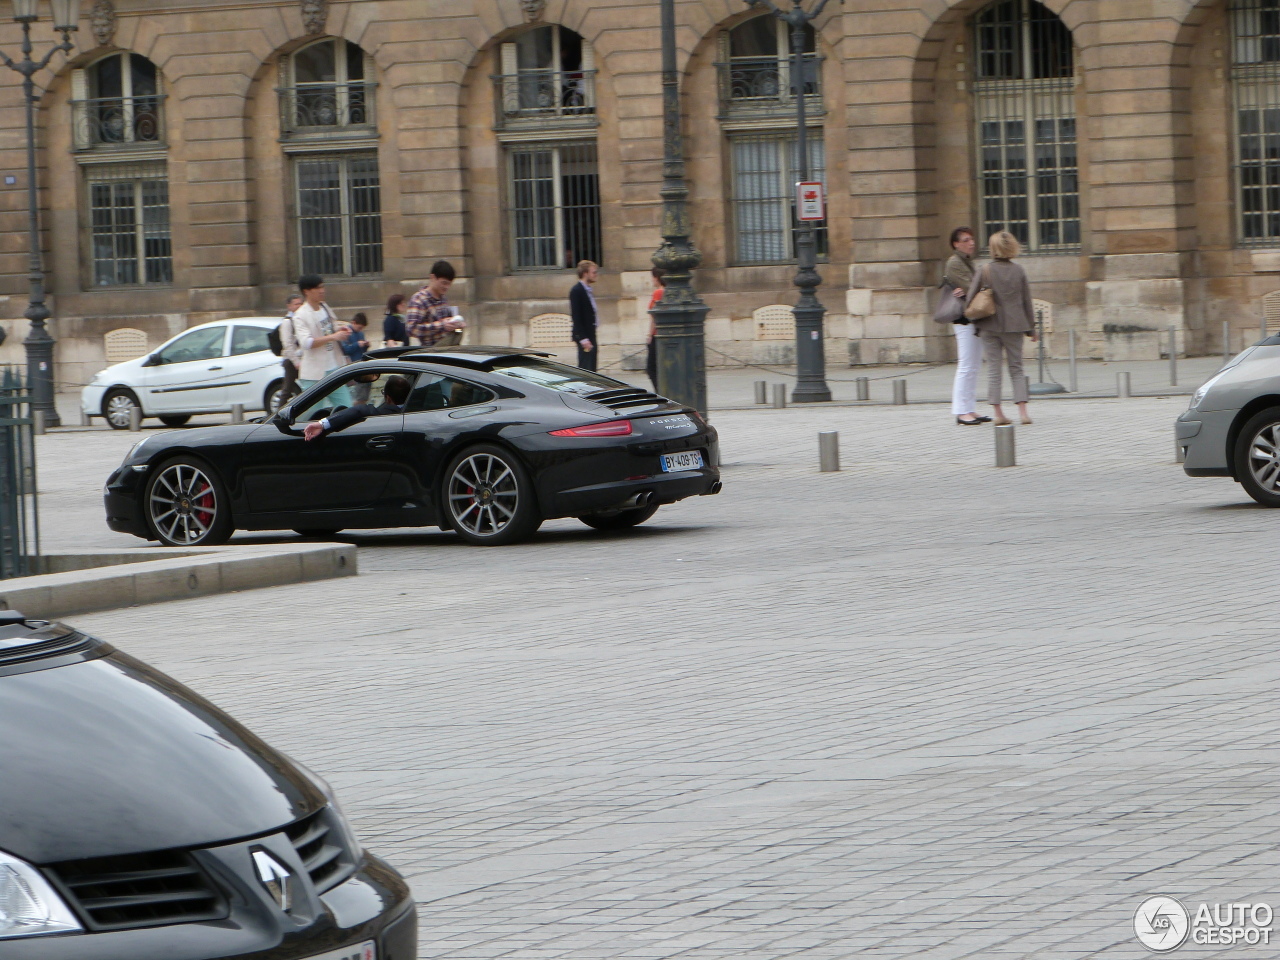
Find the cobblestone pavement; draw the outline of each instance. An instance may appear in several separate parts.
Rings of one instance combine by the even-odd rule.
[[[602,535],[572,521],[549,522],[533,543],[507,549],[469,549],[441,532],[361,535],[360,577],[84,616],[77,622],[184,680],[335,783],[362,839],[409,875],[420,904],[424,958],[768,960],[779,958],[1142,957],[1131,919],[1142,896],[1158,892],[1201,901],[1280,902],[1280,806],[1276,801],[1280,664],[1271,612],[1280,514],[1255,507],[1230,480],[1190,480],[1173,461],[1172,421],[1185,399],[1033,403],[1036,425],[1018,429],[1019,468],[994,469],[991,431],[955,427],[940,406],[755,410],[716,414],[724,440],[725,493],[668,507],[632,535]],[[98,479],[127,441],[64,434],[43,438],[44,473],[69,517],[88,516]],[[843,472],[816,473],[816,431],[841,431]],[[1275,949],[1185,945],[1178,956],[1270,957]],[[72,475],[93,475],[95,490],[79,492]]]

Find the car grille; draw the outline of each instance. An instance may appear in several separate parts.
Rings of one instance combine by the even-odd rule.
[[[585,395],[585,399],[607,406],[615,410],[663,404],[669,402],[666,398],[640,388],[626,388],[598,392]]]
[[[187,852],[168,851],[155,853],[117,856],[59,863],[49,868],[70,903],[91,931],[106,931],[220,919],[227,917],[227,904],[210,879]]]
[[[341,833],[334,825],[327,807],[285,828],[286,832],[318,893],[322,893],[336,886],[348,877],[355,867],[352,851],[348,850]]]

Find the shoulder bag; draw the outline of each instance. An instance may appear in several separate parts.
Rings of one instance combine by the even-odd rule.
[[[943,280],[940,285],[941,293],[933,314],[933,320],[940,324],[964,323],[964,298],[953,295],[955,288],[948,280]]]
[[[996,305],[993,290],[987,285],[987,279],[986,267],[982,267],[980,288],[974,295],[964,310],[964,317],[972,321],[982,320],[996,314]]]

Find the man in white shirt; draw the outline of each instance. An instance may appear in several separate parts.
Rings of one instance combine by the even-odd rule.
[[[325,289],[323,279],[315,275],[306,275],[298,283],[305,302],[295,310],[293,324],[297,345],[301,352],[298,385],[304,391],[334,370],[349,363],[338,342],[347,337],[349,327],[337,324],[333,313],[324,301]]]

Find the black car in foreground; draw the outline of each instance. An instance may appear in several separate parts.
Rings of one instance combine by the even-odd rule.
[[[150,667],[75,629],[2,610],[0,617],[0,957],[11,960],[412,960],[417,956],[415,907],[405,882],[391,867],[359,847],[325,783],[252,734],[216,707]]]
[[[647,521],[661,504],[720,492],[717,433],[696,411],[638,387],[546,359],[548,354],[501,348],[384,349],[330,374],[277,413],[254,422],[167,432],[140,441],[106,482],[105,507],[110,528],[174,546],[224,543],[234,530],[292,529],[307,535],[328,535],[343,529],[437,525],[479,545],[504,545],[530,536],[546,518],[576,517],[596,529],[622,529]],[[303,437],[308,423],[324,430],[314,440]]]

